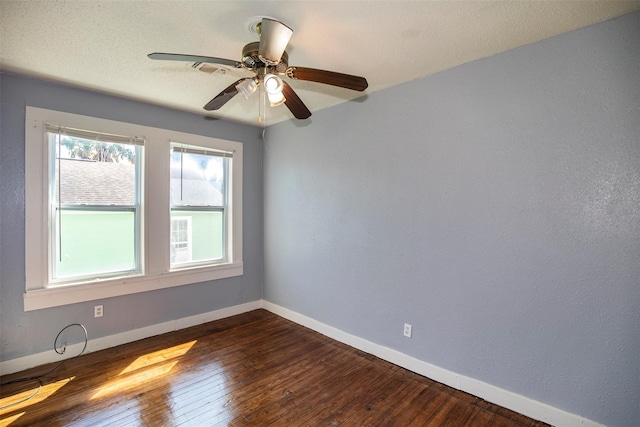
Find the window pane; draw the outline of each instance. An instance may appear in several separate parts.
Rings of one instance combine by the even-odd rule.
[[[224,230],[223,211],[172,210],[171,214],[172,220],[171,260],[171,264],[195,263],[220,260],[224,258]],[[173,228],[187,225],[187,218],[191,225],[191,230]]]
[[[173,206],[224,206],[224,194],[225,158],[216,156],[190,153],[182,153],[174,150],[171,155],[171,202]]]
[[[77,210],[69,211],[63,210],[61,219],[62,241],[60,241],[60,232],[56,233],[54,252],[55,256],[55,265],[54,278],[59,279],[80,276],[96,276],[106,273],[128,271],[136,269],[135,243],[135,212],[106,212],[83,210]],[[59,225],[56,217],[56,227]]]
[[[54,188],[54,199],[56,204],[71,205],[79,205],[132,206],[136,204],[136,146],[127,144],[107,143],[66,136],[62,135],[59,148],[56,142],[56,157],[55,162],[56,180]]]

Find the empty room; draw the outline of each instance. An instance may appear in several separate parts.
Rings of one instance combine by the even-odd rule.
[[[588,426],[632,427],[640,425],[640,7],[640,1],[168,1],[70,1],[0,0],[0,426]]]

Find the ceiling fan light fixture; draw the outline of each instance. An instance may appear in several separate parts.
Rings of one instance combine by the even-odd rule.
[[[249,78],[242,81],[236,85],[236,89],[247,99],[257,90],[257,83],[256,79],[251,79]]]
[[[293,30],[281,22],[263,17],[260,27],[260,45],[258,55],[263,62],[269,65],[278,65],[293,33]]]
[[[267,93],[269,100],[270,106],[274,107],[283,104],[286,100],[286,99],[282,93],[276,94],[269,94]]]
[[[281,78],[274,74],[267,74],[264,78],[264,82],[265,92],[267,93],[269,100],[271,106],[276,106],[281,104],[285,102],[285,98],[283,94],[283,82]]]

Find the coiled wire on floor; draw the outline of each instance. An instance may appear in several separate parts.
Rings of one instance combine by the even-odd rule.
[[[43,378],[51,374],[59,368],[62,364],[71,359],[78,357],[83,354],[87,347],[88,341],[88,332],[84,325],[77,323],[73,323],[64,327],[57,335],[54,341],[53,348],[56,353],[62,355],[66,352],[67,345],[66,340],[59,351],[58,346],[58,341],[61,335],[68,329],[75,326],[80,327],[84,334],[84,344],[82,350],[76,355],[68,359],[66,359],[60,362],[47,372],[36,376],[21,378],[16,379],[2,383],[0,383],[0,387],[13,384],[31,381],[38,381],[38,388],[31,395],[20,401],[12,403],[8,405],[0,407],[0,411],[16,406],[28,401],[36,396],[41,390],[43,386]]]

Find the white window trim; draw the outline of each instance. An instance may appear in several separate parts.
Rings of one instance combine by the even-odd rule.
[[[243,149],[242,143],[186,133],[32,107],[27,107],[25,126],[25,270],[26,281],[24,299],[24,310],[28,311],[203,282],[243,275],[242,245],[242,179]],[[144,270],[142,275],[116,278],[80,284],[48,286],[48,265],[49,261],[48,244],[49,222],[48,207],[48,172],[46,130],[47,123],[100,132],[123,135],[144,136],[146,141],[144,153],[143,228],[144,242],[142,254]],[[231,232],[228,263],[170,271],[170,192],[169,163],[170,143],[175,140],[223,151],[233,152],[233,165],[229,175],[231,187],[229,220]]]

